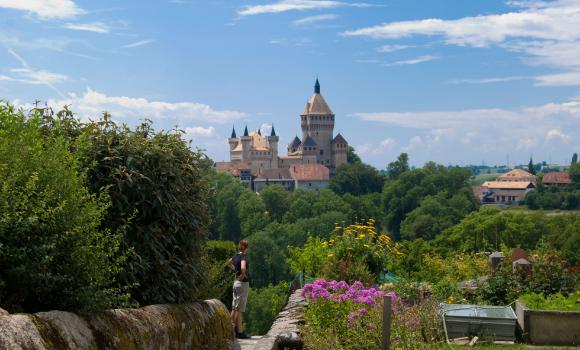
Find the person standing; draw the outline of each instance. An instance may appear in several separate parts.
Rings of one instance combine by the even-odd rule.
[[[243,339],[251,338],[243,332],[243,312],[245,312],[250,285],[250,281],[249,266],[247,260],[246,253],[249,247],[249,244],[247,240],[241,240],[238,244],[238,252],[231,260],[230,267],[234,269],[236,277],[233,286],[233,295],[231,316],[233,321],[236,338]]]

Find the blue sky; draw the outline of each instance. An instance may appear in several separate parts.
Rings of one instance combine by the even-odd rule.
[[[228,160],[227,138],[234,123],[239,133],[247,123],[249,129],[276,127],[283,146],[299,133],[299,115],[311,94],[317,74],[320,79],[324,96],[337,116],[335,132],[341,132],[365,161],[381,169],[401,152],[409,152],[412,164],[419,166],[430,159],[445,164],[505,164],[509,153],[510,164],[527,163],[531,154],[536,159],[568,164],[573,152],[580,152],[580,0],[533,1],[461,0],[418,1],[414,0],[379,1],[303,0],[210,1],[184,0],[128,1],[35,0],[0,0],[0,97],[27,108],[38,98],[56,109],[66,103],[83,118],[97,117],[103,109],[111,112],[116,120],[134,125],[144,118],[153,119],[156,129],[171,129],[177,124],[198,147],[205,149],[215,161]]]

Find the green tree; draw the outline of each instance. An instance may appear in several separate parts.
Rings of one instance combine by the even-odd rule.
[[[534,164],[531,156],[530,159],[530,160],[528,164],[528,172],[531,174],[535,175],[536,173],[534,166]]]
[[[348,193],[358,196],[373,193],[381,192],[385,179],[384,175],[379,172],[373,167],[363,163],[359,162],[352,164],[347,163],[339,166],[336,171],[336,175],[330,180],[330,189],[341,195]]]
[[[269,229],[255,233],[248,238],[251,247],[248,254],[248,262],[253,285],[257,288],[265,287],[270,284],[277,284],[281,281],[289,279],[288,268],[286,261],[286,246],[281,246],[275,241],[276,234],[282,226],[270,227],[269,225]]]
[[[267,186],[260,192],[260,195],[270,216],[272,220],[275,220],[281,222],[285,214],[289,210],[289,205],[290,193],[280,185],[275,184]]]
[[[260,195],[259,195],[248,189],[243,188],[237,202],[238,213],[240,218],[242,237],[245,238],[261,230],[269,224],[270,220],[269,213],[267,212],[266,207]]]
[[[362,163],[362,161],[358,155],[356,154],[355,149],[351,146],[349,146],[347,152],[347,163],[349,164],[353,164]]]
[[[410,170],[409,163],[408,164],[409,158],[407,153],[401,153],[398,157],[396,161],[390,162],[387,167],[387,171],[389,179],[396,179],[402,174]]]
[[[576,163],[576,164],[571,165],[569,171],[569,175],[572,180],[577,186],[580,185],[580,163]]]
[[[100,226],[111,203],[106,193],[90,194],[85,185],[85,174],[66,135],[68,131],[60,118],[51,119],[51,129],[47,131],[41,114],[37,110],[28,118],[21,111],[15,112],[12,106],[1,102],[0,107],[0,305],[12,312],[36,312],[54,309],[86,312],[124,305],[129,301],[129,296],[118,284],[119,274],[122,270],[125,256],[121,249],[122,231],[113,231]]]
[[[386,183],[383,192],[382,206],[384,214],[384,225],[398,238],[401,231],[401,224],[406,218],[408,214],[420,206],[422,201],[427,197],[441,193],[442,198],[450,199],[459,192],[463,192],[463,197],[467,199],[466,211],[474,210],[475,202],[469,183],[471,172],[468,168],[462,168],[456,167],[448,169],[440,165],[430,162],[420,169],[409,170],[403,173],[395,180]],[[414,218],[422,220],[422,227],[428,227],[430,218],[420,215],[419,211]],[[465,213],[461,213],[457,215],[462,218]],[[438,205],[433,203],[432,210],[436,206]],[[456,200],[462,202],[459,196]]]
[[[578,154],[576,153],[574,153],[572,157],[571,164],[572,165],[576,164],[578,160]]]

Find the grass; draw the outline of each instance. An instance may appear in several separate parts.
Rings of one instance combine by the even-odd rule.
[[[458,350],[476,349],[483,350],[498,350],[502,349],[511,350],[523,350],[534,349],[549,350],[553,350],[578,349],[578,347],[554,347],[532,346],[523,344],[505,345],[490,345],[480,344],[482,345],[477,345],[473,347],[465,346],[451,345],[447,348]]]

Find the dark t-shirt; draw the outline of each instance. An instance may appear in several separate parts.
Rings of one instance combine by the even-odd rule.
[[[241,263],[242,261],[246,261],[246,273],[244,279],[241,280],[241,282],[250,282],[249,265],[245,254],[241,253],[237,253],[232,259],[232,262],[234,266],[236,277],[238,279],[241,274]]]

